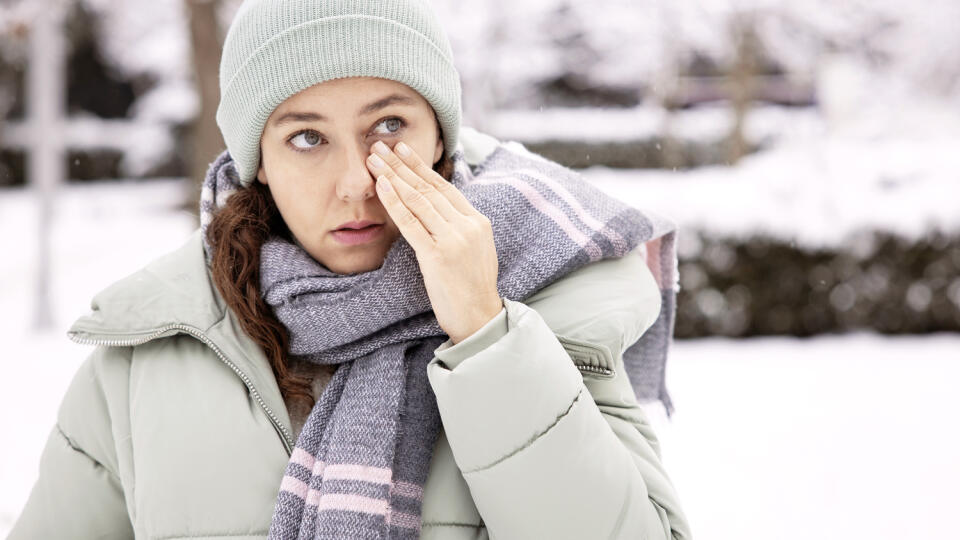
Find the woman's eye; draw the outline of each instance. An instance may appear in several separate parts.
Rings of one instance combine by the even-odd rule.
[[[292,142],[302,138],[308,143],[308,146],[302,146],[294,143],[294,146],[299,149],[304,150],[312,148],[319,142],[320,136],[317,132],[310,130],[305,130],[300,132],[299,132],[288,140]]]
[[[377,124],[378,127],[382,125],[387,126],[388,132],[381,132],[381,134],[392,135],[397,133],[407,125],[404,120],[398,117],[389,117],[384,119]]]

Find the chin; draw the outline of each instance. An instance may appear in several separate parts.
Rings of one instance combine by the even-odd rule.
[[[382,266],[385,259],[385,251],[372,249],[366,253],[354,253],[335,255],[334,260],[331,264],[322,263],[330,270],[339,274],[354,274],[367,272],[378,269]]]

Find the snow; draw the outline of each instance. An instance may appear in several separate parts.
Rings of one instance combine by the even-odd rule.
[[[169,158],[175,150],[174,134],[167,124],[142,119],[137,121],[106,119],[85,112],[80,114],[71,115],[63,130],[66,145],[71,149],[80,150],[114,149],[123,152],[119,170],[132,177],[137,177],[148,173],[151,168]],[[10,138],[9,147],[26,149],[30,143],[31,133],[31,126],[29,122],[15,121],[4,125],[4,135]]]
[[[960,44],[954,27],[960,13],[960,3],[950,0],[926,0],[914,5],[894,0],[849,0],[839,5],[828,0],[781,2],[766,0],[680,0],[673,2],[614,0],[575,3],[568,0],[535,0],[507,5],[506,0],[481,0],[468,6],[456,0],[432,0],[451,43],[464,90],[465,122],[525,140],[540,140],[556,134],[568,139],[584,119],[587,140],[596,140],[613,131],[618,139],[660,133],[665,113],[650,107],[598,113],[596,119],[584,118],[592,113],[541,116],[539,121],[516,111],[497,113],[500,120],[487,124],[494,110],[536,100],[535,86],[565,73],[579,74],[587,85],[635,89],[647,102],[677,83],[674,75],[681,64],[696,54],[724,67],[732,58],[730,23],[747,15],[755,18],[765,53],[783,65],[787,77],[817,83],[817,99],[837,118],[864,113],[871,106],[899,110],[901,100],[921,102],[935,98],[951,102],[955,108],[960,99]],[[196,115],[199,104],[194,88],[186,8],[180,0],[157,0],[150,2],[116,2],[112,0],[81,0],[94,15],[103,54],[109,66],[125,76],[158,81],[133,102],[130,120],[154,132],[157,125],[184,124]],[[158,163],[172,143],[169,135],[129,136],[116,146],[114,136],[97,143],[124,150],[123,174],[136,177]],[[714,139],[727,132],[731,120],[723,108],[708,108],[674,116],[673,135],[688,139]],[[0,36],[18,24],[29,24],[40,3],[20,1],[0,7]],[[764,120],[771,108],[752,115],[747,130],[762,139],[776,127],[791,127],[780,120]],[[240,0],[223,0],[218,15],[225,30],[240,4]],[[6,39],[0,52],[16,57],[16,40]],[[786,114],[809,127],[811,113]],[[564,126],[563,119],[576,119],[578,123]]]
[[[960,334],[886,337],[862,333],[809,339],[769,338],[743,340],[713,339],[674,342],[668,366],[667,382],[677,409],[671,422],[656,405],[646,408],[662,444],[663,463],[674,482],[696,539],[725,539],[957,538],[960,528],[950,516],[960,498],[960,434],[946,414],[960,408],[960,396],[953,387],[960,378]],[[193,230],[189,211],[175,210],[183,195],[183,183],[172,179],[151,182],[67,187],[57,200],[58,217],[53,226],[54,329],[44,332],[31,331],[32,267],[36,210],[30,191],[0,190],[0,248],[17,256],[0,259],[0,294],[5,310],[0,338],[8,347],[7,361],[0,364],[0,432],[8,435],[0,465],[0,534],[5,536],[23,506],[37,474],[40,454],[52,427],[62,395],[90,348],[69,342],[64,331],[74,319],[87,311],[91,295],[156,257],[179,246]]]
[[[53,322],[64,331],[74,319],[88,310],[92,295],[119,278],[135,271],[155,257],[178,246],[191,232],[191,216],[185,211],[176,209],[187,189],[180,179],[159,179],[145,182],[96,183],[68,186],[60,192],[54,203],[55,220],[52,226],[52,274],[51,292],[56,309]],[[0,230],[18,232],[0,235],[0,250],[18,255],[0,258],[0,295],[5,306],[18,306],[18,316],[4,320],[4,331],[15,337],[30,330],[32,319],[32,301],[35,288],[36,222],[39,218],[37,202],[32,192],[18,189],[0,191]]]
[[[670,424],[654,409],[650,416],[663,445],[663,460],[688,514],[694,537],[701,540],[740,539],[890,539],[911,538],[952,539],[960,537],[960,525],[951,517],[960,499],[960,434],[951,415],[960,404],[955,384],[960,378],[960,334],[884,337],[864,332],[801,340],[781,337],[738,340],[715,338],[676,342],[668,363],[667,382],[677,409]]]
[[[112,67],[125,74],[148,74],[157,78],[159,85],[157,90],[172,96],[170,101],[151,101],[155,109],[145,114],[154,119],[165,117],[174,122],[181,122],[193,118],[197,112],[193,103],[185,110],[178,107],[185,99],[176,93],[187,82],[192,83],[193,70],[190,51],[187,5],[179,0],[152,0],[148,2],[117,2],[113,0],[81,0],[85,8],[91,11],[98,26],[99,45]],[[172,88],[162,88],[168,85]]]
[[[960,16],[960,3],[953,0],[926,0],[909,4],[898,0],[802,0],[791,2],[772,0],[678,0],[670,2],[647,0],[601,0],[577,3],[566,0],[535,0],[507,6],[504,0],[487,0],[471,3],[469,12],[449,6],[461,3],[454,0],[434,0],[451,40],[458,65],[462,63],[465,89],[480,85],[489,73],[483,66],[490,64],[496,78],[491,84],[503,93],[503,107],[536,82],[549,79],[564,71],[579,74],[591,85],[628,86],[648,91],[697,54],[725,67],[734,62],[733,22],[753,20],[764,54],[779,64],[791,76],[808,77],[815,74],[825,55],[845,54],[874,72],[888,74],[892,80],[906,80],[913,95],[960,97],[960,69],[956,60],[960,51],[954,23]]]
[[[740,237],[766,235],[805,249],[851,247],[875,230],[917,241],[935,232],[953,235],[960,233],[960,120],[960,108],[950,97],[936,97],[916,91],[917,80],[907,80],[895,70],[873,69],[850,51],[820,54],[815,78],[818,107],[792,108],[764,105],[752,106],[745,118],[744,133],[748,141],[763,145],[762,151],[742,159],[736,166],[710,166],[687,171],[613,169],[598,165],[581,171],[585,178],[636,206],[659,209],[676,220],[682,230],[706,232],[716,236]],[[708,144],[720,142],[731,130],[735,119],[727,102],[670,113],[647,103],[631,108],[561,108],[524,110],[506,109],[489,113],[482,126],[497,138],[532,143],[551,141],[575,141],[595,144],[658,140],[669,125],[670,135],[681,141]],[[707,8],[724,12],[769,2],[709,2]],[[850,10],[865,10],[858,2]],[[681,245],[690,238],[680,234]]]
[[[735,120],[727,103],[719,103],[671,113],[660,107],[647,105],[622,108],[575,108],[505,109],[491,113],[485,122],[487,131],[499,138],[531,142],[562,141],[600,143],[642,141],[662,136],[664,122],[670,121],[671,136],[681,140],[708,143],[717,142],[729,134]],[[746,119],[745,132],[749,139],[757,141],[795,136],[807,136],[818,135],[827,129],[822,115],[816,109],[769,106],[758,106],[751,110]]]
[[[853,247],[871,231],[884,232],[917,241],[937,232],[954,236],[960,233],[960,124],[960,110],[941,100],[905,100],[889,87],[880,101],[850,104],[851,97],[834,96],[828,109],[761,106],[749,110],[744,129],[748,139],[765,147],[732,166],[722,165],[675,171],[656,169],[632,170],[595,166],[579,170],[587,180],[637,207],[658,210],[673,218],[684,231],[739,238],[763,234],[805,249]],[[518,140],[530,143],[549,141],[623,142],[649,140],[658,136],[667,113],[658,107],[643,106],[625,109],[590,109],[560,108],[528,111],[506,110],[492,115],[487,132],[503,140]],[[720,104],[674,113],[670,122],[673,135],[681,140],[711,143],[720,140],[731,128],[733,119],[728,108]],[[864,80],[878,80],[873,75],[864,75]],[[692,240],[680,233],[681,243]],[[845,71],[840,61],[834,66]]]
[[[705,232],[713,236],[741,238],[762,234],[808,249],[848,247],[868,231],[881,231],[916,240],[937,231],[954,236],[960,232],[960,155],[955,151],[960,138],[943,137],[920,140],[866,140],[828,137],[780,147],[744,158],[738,167],[703,167],[689,171],[621,170],[599,167],[588,168],[581,174],[600,188],[637,207],[659,210],[677,221],[681,230]]]
[[[775,1],[771,0],[679,0],[672,2],[605,0],[578,3],[567,0],[532,0],[509,4],[504,0],[480,0],[466,5],[458,0],[432,0],[432,4],[448,35],[465,92],[465,114],[484,115],[491,111],[483,107],[474,109],[474,92],[491,92],[503,107],[528,98],[534,84],[571,72],[581,75],[589,85],[635,88],[645,95],[667,83],[680,64],[699,54],[721,65],[729,65],[733,55],[730,22],[745,16],[753,17],[766,54],[784,66],[789,77],[815,78],[826,57],[842,55],[876,75],[885,75],[888,85],[900,85],[908,95],[960,98],[960,43],[954,28],[960,14],[960,3],[953,0],[927,0],[911,3],[894,0],[848,0],[838,5],[830,0]],[[96,15],[104,56],[121,74],[154,76],[160,85],[135,103],[134,118],[181,123],[193,117],[199,102],[188,94],[193,85],[186,7],[181,1],[117,2],[110,0],[81,0]],[[34,3],[21,1],[0,9],[0,31],[5,27],[4,19],[14,22],[30,19]],[[223,0],[218,14],[225,31],[240,4],[240,0]],[[870,84],[868,97],[872,99],[882,88]]]
[[[566,140],[600,142],[648,139],[660,135],[668,120],[673,137],[707,143],[728,134],[732,119],[724,103],[673,114],[648,105],[626,109],[491,110],[491,104],[528,100],[531,85],[571,70],[593,85],[634,86],[642,93],[668,83],[678,63],[696,52],[722,64],[731,61],[730,21],[752,13],[767,53],[785,65],[789,76],[815,81],[819,109],[753,108],[746,120],[747,139],[771,145],[737,164],[682,171],[584,169],[583,177],[632,205],[654,209],[679,223],[681,253],[695,250],[693,231],[731,237],[770,235],[799,248],[869,250],[868,232],[885,231],[917,241],[935,230],[956,236],[960,229],[960,41],[956,29],[960,6],[955,0],[872,0],[826,1],[720,0],[663,2],[616,0],[582,3],[553,0],[464,2],[433,0],[448,31],[464,87],[466,124],[474,114],[497,137],[525,141]],[[663,461],[674,482],[697,539],[959,538],[960,528],[951,516],[960,499],[960,434],[946,413],[959,409],[960,334],[886,337],[863,332],[810,338],[704,339],[674,343],[666,377],[677,411],[669,422],[657,406],[647,408],[662,443]],[[193,230],[193,211],[176,209],[188,189],[180,179],[68,186],[58,195],[52,242],[52,330],[32,330],[37,208],[31,191],[0,190],[0,250],[13,256],[0,258],[1,339],[10,348],[0,370],[0,431],[8,436],[0,462],[0,534],[6,535],[28,496],[63,393],[90,348],[68,342],[64,330],[88,309],[92,294],[181,244]],[[96,13],[108,62],[124,74],[156,76],[159,84],[134,102],[131,126],[76,117],[70,137],[126,150],[125,172],[134,176],[167,153],[172,142],[162,125],[188,121],[196,112],[184,3],[178,0],[128,3],[108,0],[82,0]],[[31,19],[40,3],[20,1],[0,7],[0,34]],[[929,290],[911,289],[907,302],[929,303]],[[20,54],[16,40],[6,40],[0,51],[12,60]],[[240,1],[226,0],[219,13],[226,23]],[[11,123],[8,139],[17,141],[18,126]]]

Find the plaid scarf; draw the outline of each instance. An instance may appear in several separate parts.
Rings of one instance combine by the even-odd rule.
[[[263,296],[290,333],[290,353],[320,364],[339,364],[336,371],[306,420],[282,480],[269,534],[270,539],[359,538],[419,538],[423,488],[441,423],[435,397],[426,374],[434,350],[448,338],[435,319],[413,249],[401,234],[389,250],[380,269],[345,276],[328,270],[298,246],[274,236],[262,246],[261,285]],[[664,366],[672,338],[678,275],[674,223],[651,212],[638,210],[602,192],[574,171],[542,157],[513,142],[503,142],[473,169],[465,161],[462,143],[453,154],[455,169],[451,181],[492,224],[499,261],[498,288],[500,295],[520,302],[564,275],[597,260],[623,256],[637,247],[661,288],[662,307],[656,322],[623,354],[627,374],[639,401],[661,400],[669,415],[673,410],[664,384]],[[201,195],[201,229],[209,260],[206,228],[214,213],[240,185],[232,159],[226,150],[209,167]]]

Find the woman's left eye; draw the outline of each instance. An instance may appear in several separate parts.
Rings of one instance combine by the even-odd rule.
[[[406,125],[405,121],[399,117],[389,117],[378,122],[377,126],[385,125],[389,126],[387,132],[381,134],[391,135],[395,134],[402,130]]]
[[[322,137],[317,132],[310,130],[304,130],[299,132],[298,132],[288,139],[288,142],[292,142],[301,139],[308,144],[305,146],[294,143],[293,145],[296,151],[303,152],[308,151],[317,145]]]

